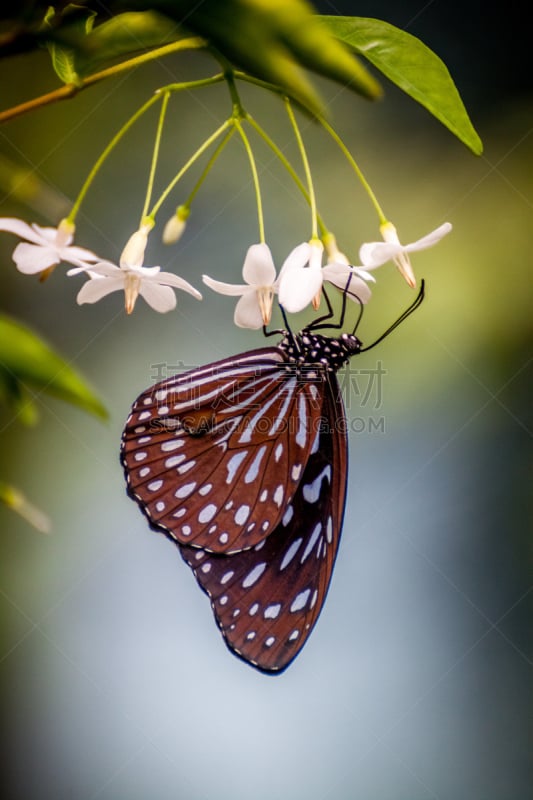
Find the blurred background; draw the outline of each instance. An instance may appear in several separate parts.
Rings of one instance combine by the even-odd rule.
[[[477,159],[421,108],[384,80],[385,100],[372,105],[336,85],[316,80],[335,126],[359,161],[403,241],[413,241],[448,219],[455,229],[438,247],[413,257],[414,272],[427,280],[427,300],[393,336],[352,363],[346,400],[351,427],[349,488],[343,537],[327,604],[305,650],[283,676],[265,677],[230,655],[219,637],[207,599],[169,541],[149,530],[136,506],[126,496],[118,455],[120,434],[131,403],[154,377],[154,364],[197,365],[263,344],[262,334],[233,328],[233,300],[205,292],[202,304],[180,293],[176,312],[159,316],[140,301],[127,319],[119,293],[93,306],[76,306],[80,278],[65,278],[60,267],[44,285],[17,272],[11,258],[15,237],[0,235],[1,306],[40,333],[91,381],[111,411],[108,425],[47,396],[39,398],[40,422],[27,429],[2,408],[0,471],[52,517],[53,533],[43,537],[7,509],[0,508],[0,656],[5,798],[268,800],[356,800],[521,800],[529,796],[531,781],[527,735],[531,672],[529,503],[531,420],[527,395],[531,337],[532,89],[517,21],[508,29],[499,12],[466,3],[317,3],[321,12],[380,17],[417,35],[446,61],[486,149]],[[93,163],[119,126],[159,85],[213,73],[212,62],[202,55],[173,57],[92,88],[74,99],[14,120],[0,128],[0,164],[17,164],[27,181],[1,187],[0,214],[53,225],[68,209]],[[147,258],[201,286],[201,273],[238,283],[246,248],[258,239],[252,187],[244,152],[235,139],[197,197],[185,236],[175,247],[165,248],[152,233]],[[155,114],[144,118],[123,141],[92,187],[78,221],[77,242],[116,261],[141,212],[156,120]],[[376,217],[341,156],[317,126],[301,117],[323,215],[353,259],[362,241],[377,238]],[[223,86],[172,99],[158,174],[160,189],[230,110]],[[269,242],[277,263],[310,232],[306,207],[268,151],[257,142]],[[3,109],[57,86],[44,52],[0,63]],[[412,294],[391,267],[382,269],[359,333],[369,343],[411,302]],[[290,154],[297,152],[278,102],[244,86],[245,105]],[[352,375],[382,365],[382,397],[362,404]],[[160,216],[170,216],[193,184],[187,181]]]

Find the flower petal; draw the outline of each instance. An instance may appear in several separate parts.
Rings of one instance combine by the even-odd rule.
[[[279,291],[279,301],[283,308],[290,313],[295,313],[304,309],[316,296],[321,290],[323,277],[321,269],[316,270],[309,267],[294,267],[294,268],[286,270],[284,275],[280,276]]]
[[[115,291],[124,289],[124,281],[122,277],[110,278],[91,279],[86,282],[79,291],[76,299],[78,304],[90,303],[94,303],[111,293]]]
[[[453,229],[451,223],[446,222],[430,233],[413,243],[407,245],[403,248],[408,252],[412,252],[425,249],[430,247],[437,243],[441,239]]]
[[[236,306],[234,314],[234,322],[238,327],[253,329],[259,329],[264,325],[256,291],[252,291],[243,295],[239,300]]]
[[[16,247],[12,256],[19,271],[25,274],[36,274],[60,262],[60,257],[55,249],[41,244],[39,245],[24,243],[19,243]]]
[[[73,233],[65,234],[64,231],[61,237],[59,228],[46,227],[42,227],[35,223],[32,223],[31,227],[39,236],[41,242],[51,244],[53,245],[58,243],[58,237],[61,242],[61,246],[68,246],[73,238]]]
[[[172,310],[176,307],[176,297],[173,289],[168,286],[159,285],[154,282],[142,281],[140,286],[139,293],[150,306],[156,311],[160,313],[166,313]]]
[[[16,218],[0,218],[0,230],[13,233],[20,237],[36,244],[42,244],[49,239],[43,240],[43,237],[36,232],[29,224]],[[57,229],[51,229],[55,233]]]
[[[240,285],[230,284],[218,281],[206,275],[202,275],[202,279],[205,284],[214,291],[227,296],[239,296],[254,290],[250,285]]]
[[[199,300],[201,300],[203,295],[184,279],[174,273],[164,272],[160,272],[156,281],[150,280],[150,283],[157,283],[163,285],[171,286],[187,292]]]
[[[77,274],[90,272],[101,277],[118,278],[124,282],[125,278],[123,270],[111,262],[107,261],[101,261],[95,264],[89,264],[77,267],[66,272],[69,277]]]
[[[279,278],[279,302],[288,313],[295,313],[304,309],[320,292],[323,279],[321,263],[323,248],[321,244],[303,243],[295,248],[286,259],[281,270]]]
[[[371,290],[361,278],[348,266],[342,264],[335,263],[326,265],[323,269],[323,279],[345,292],[350,298],[363,304],[367,303],[371,296]]]
[[[372,242],[362,244],[359,251],[359,259],[365,269],[373,269],[382,265],[388,261],[394,259],[403,249],[401,245],[397,244],[381,242]]]
[[[305,266],[309,261],[311,256],[312,248],[309,242],[304,242],[294,248],[285,260],[280,271],[278,281],[280,281],[283,274],[290,270],[300,267],[301,268]]]
[[[63,261],[71,263],[76,263],[89,261],[90,262],[96,262],[101,261],[101,258],[93,252],[85,248],[74,246],[69,246],[60,249],[59,253]]]
[[[269,286],[273,284],[276,278],[276,271],[270,249],[266,243],[251,245],[248,249],[243,266],[243,277],[246,282],[251,285],[262,286]]]

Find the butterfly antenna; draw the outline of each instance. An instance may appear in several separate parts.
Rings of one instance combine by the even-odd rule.
[[[360,352],[364,352],[373,348],[391,333],[409,316],[419,307],[423,300],[425,295],[425,283],[422,279],[419,292],[415,300],[401,315],[384,333],[369,346],[361,348]]]

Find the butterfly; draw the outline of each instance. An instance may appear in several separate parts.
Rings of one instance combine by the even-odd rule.
[[[129,495],[136,501],[152,528],[163,533],[176,544],[201,588],[209,595],[214,616],[229,650],[265,674],[280,673],[292,662],[306,642],[323,608],[340,542],[347,487],[347,426],[342,396],[336,374],[351,357],[378,344],[423,301],[424,281],[416,300],[381,337],[364,349],[355,332],[329,336],[316,332],[322,328],[343,328],[346,304],[346,290],[339,324],[330,323],[333,312],[328,299],[328,312],[295,335],[289,329],[264,333],[284,335],[276,346],[256,349],[166,379],[143,391],[133,405],[122,435],[121,456]]]

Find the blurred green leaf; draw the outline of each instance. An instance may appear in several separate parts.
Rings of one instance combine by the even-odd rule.
[[[200,3],[183,0],[159,0],[153,7],[186,26],[213,45],[233,64],[262,79],[281,87],[284,91],[315,113],[323,113],[322,104],[300,65],[346,85],[365,97],[376,98],[381,92],[379,85],[347,48],[339,43],[305,0],[228,0],[222,3],[217,0],[204,0]]]
[[[0,315],[0,393],[20,411],[27,406],[26,387],[46,392],[83,409],[103,419],[107,419],[107,412],[101,401],[80,375],[34,333],[18,322],[4,315]],[[25,413],[32,413],[30,406]]]
[[[0,481],[0,502],[20,515],[35,528],[40,532],[49,534],[51,526],[50,521],[46,514],[29,502],[23,493],[15,487]]]
[[[64,32],[61,36],[76,47],[75,63],[79,74],[86,75],[100,68],[102,64],[113,62],[119,59],[133,56],[140,51],[144,51],[187,38],[191,34],[179,30],[176,23],[161,15],[154,12],[129,12],[121,14],[96,26],[85,36],[80,35],[79,29]]]
[[[336,37],[366,58],[388,78],[431,113],[453,133],[476,155],[482,154],[483,145],[469,118],[459,94],[447,68],[440,58],[417,38],[390,24],[376,19],[357,17],[326,16],[322,17]]]
[[[68,84],[76,84],[80,79],[75,67],[75,55],[72,49],[62,47],[51,41],[48,46],[52,62],[53,69],[63,83]]]

